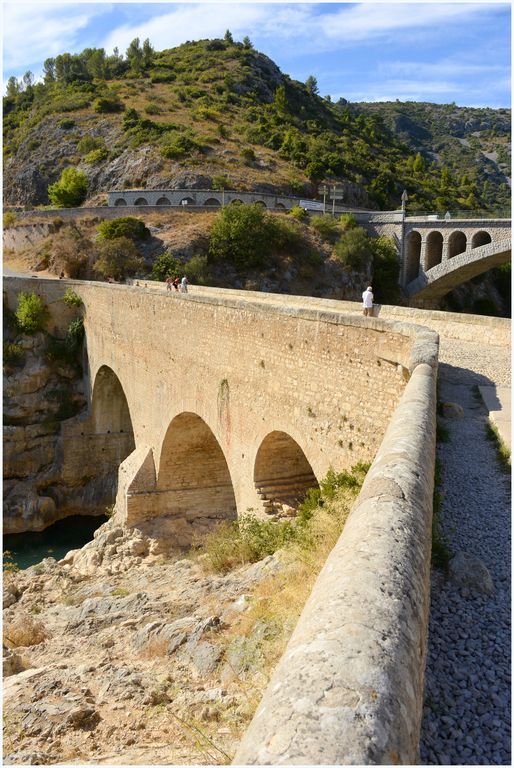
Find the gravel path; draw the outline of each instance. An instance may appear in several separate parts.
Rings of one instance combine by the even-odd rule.
[[[463,551],[478,557],[486,566],[494,582],[495,593],[492,597],[458,586],[433,570],[428,653],[425,686],[425,703],[420,746],[421,763],[428,765],[511,765],[510,715],[511,709],[511,636],[510,632],[511,584],[511,498],[510,477],[499,465],[493,444],[486,439],[484,425],[488,413],[476,395],[476,385],[511,386],[511,363],[509,350],[441,339],[439,377],[439,400],[460,404],[464,411],[463,418],[443,419],[451,435],[448,442],[438,444],[437,452],[441,470],[441,490],[444,494],[440,516],[442,529],[451,553]]]

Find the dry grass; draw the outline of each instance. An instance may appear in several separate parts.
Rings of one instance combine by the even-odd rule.
[[[5,621],[3,629],[3,638],[6,645],[11,648],[22,647],[26,647],[41,644],[48,636],[44,624],[33,616],[27,613],[19,613],[13,619]]]
[[[147,660],[152,660],[156,658],[164,658],[168,656],[168,649],[169,641],[165,638],[160,638],[156,637],[149,640],[142,649],[140,653],[140,658]]]

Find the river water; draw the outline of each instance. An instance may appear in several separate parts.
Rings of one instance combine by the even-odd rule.
[[[26,532],[14,534],[7,534],[3,536],[4,563],[13,562],[21,569],[25,569],[40,562],[47,557],[52,557],[59,561],[70,550],[80,548],[93,539],[94,531],[108,519],[105,515],[95,516],[78,515],[80,516],[71,516],[57,522],[40,532]]]

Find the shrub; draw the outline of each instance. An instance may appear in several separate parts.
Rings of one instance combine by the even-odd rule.
[[[80,307],[83,303],[81,298],[72,288],[67,288],[62,298],[63,301],[69,306],[73,306]]]
[[[249,166],[253,165],[256,161],[256,156],[254,150],[251,148],[244,148],[241,153],[241,157],[244,164],[245,165]]]
[[[157,257],[152,266],[152,270],[149,279],[156,281],[164,282],[168,276],[178,276],[184,269],[182,262],[173,256],[171,252],[168,251],[161,254]]]
[[[399,257],[392,239],[384,236],[374,238],[370,238],[369,243],[372,252],[373,260],[373,280],[375,292],[375,296],[379,299],[379,302],[385,302],[397,303],[400,296],[400,291],[398,283],[400,268],[400,264]]]
[[[163,145],[160,152],[162,156],[169,159],[175,159],[180,158],[202,149],[201,144],[190,135],[173,131],[168,131],[162,139]]]
[[[13,342],[3,341],[3,360],[4,364],[9,363],[16,364],[21,362],[24,355],[24,351],[22,347],[18,344]]]
[[[118,237],[114,240],[108,240],[102,243],[100,250],[100,255],[94,265],[94,270],[105,278],[111,277],[117,280],[122,280],[127,276],[143,268],[144,262],[136,248],[132,240],[126,237]]]
[[[67,118],[61,120],[57,123],[58,127],[64,130],[68,130],[74,128],[75,126],[75,120]]]
[[[369,239],[363,229],[359,227],[349,229],[345,231],[335,246],[334,251],[336,256],[346,270],[353,270],[358,271],[363,270],[370,264],[372,257],[372,251],[370,245]]]
[[[184,272],[195,282],[200,285],[206,285],[210,278],[210,270],[207,256],[202,254],[198,254],[191,257],[184,266]]]
[[[68,327],[65,338],[65,347],[70,357],[74,357],[81,348],[85,333],[82,318],[77,318],[71,322]]]
[[[118,238],[128,238],[132,240],[145,240],[150,238],[150,232],[142,220],[132,217],[127,216],[103,221],[98,227],[99,234],[98,241],[114,240]]]
[[[21,292],[18,297],[18,304],[15,314],[17,322],[18,328],[25,333],[32,334],[43,329],[49,317],[49,313],[47,308],[42,299],[34,293],[29,294]]]
[[[338,222],[331,215],[327,214],[325,215],[316,215],[311,217],[310,224],[323,239],[329,241],[335,241],[338,237],[340,233]]]
[[[71,167],[63,171],[59,181],[52,184],[48,187],[48,195],[51,203],[59,207],[73,207],[81,205],[87,196],[88,182],[86,175],[75,168]]]
[[[224,175],[214,175],[212,178],[212,189],[220,191],[224,189],[230,189],[231,181]]]
[[[16,214],[13,212],[5,212],[3,215],[3,225],[4,229],[8,229],[9,227],[13,226],[16,221]]]
[[[117,96],[110,96],[108,97],[100,97],[96,99],[93,103],[93,110],[97,113],[103,114],[106,113],[114,113],[119,112],[124,110],[124,106]]]
[[[342,226],[343,231],[356,228],[358,225],[355,215],[351,213],[344,213],[339,217],[339,221]]]
[[[42,643],[48,636],[43,623],[29,614],[19,614],[4,623],[3,632],[4,640],[8,647],[14,648],[19,647],[26,647],[36,645]]]
[[[85,134],[80,140],[77,145],[77,152],[81,154],[86,154],[97,149],[105,147],[105,143],[103,138],[91,136],[90,134]]]
[[[304,221],[308,216],[307,210],[300,206],[297,205],[290,208],[287,214],[300,221]]]
[[[212,259],[217,261],[225,259],[231,262],[239,269],[256,268],[262,268],[267,264],[270,256],[273,238],[273,229],[270,225],[268,217],[260,205],[256,204],[228,205],[219,212],[211,228],[209,244],[209,253]]]
[[[104,147],[97,149],[92,151],[87,154],[84,159],[85,162],[90,165],[94,165],[104,161],[109,155],[108,150]]]

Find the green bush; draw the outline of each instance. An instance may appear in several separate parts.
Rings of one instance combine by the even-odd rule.
[[[346,230],[334,247],[334,253],[346,270],[362,271],[368,266],[372,258],[372,251],[370,245],[370,241],[365,232],[361,227]]]
[[[128,238],[132,240],[145,240],[150,238],[150,232],[142,220],[132,217],[127,216],[103,221],[98,227],[99,236],[97,240],[102,241],[114,240],[118,238]]]
[[[400,268],[400,264],[399,257],[392,239],[385,236],[381,236],[376,238],[370,238],[369,243],[373,257],[373,277],[374,293],[375,297],[379,303],[389,302],[390,303],[397,303],[400,297],[400,291],[398,283]]]
[[[167,252],[160,254],[153,263],[151,273],[149,277],[150,280],[155,281],[164,282],[168,276],[175,277],[183,272],[184,268],[181,262],[171,254],[168,250]]]
[[[210,279],[210,270],[207,256],[202,254],[198,254],[191,257],[184,266],[184,271],[192,281],[200,285],[206,285]]]
[[[91,136],[90,134],[87,134],[81,138],[77,145],[77,152],[83,155],[98,149],[105,147],[105,143],[103,138]]]
[[[101,243],[100,250],[100,254],[94,265],[95,271],[105,278],[112,277],[115,281],[123,280],[126,276],[131,275],[140,270],[144,267],[144,261],[137,250],[132,240],[126,237],[118,237],[113,240],[107,240]]]
[[[343,231],[350,229],[354,229],[358,227],[357,219],[354,214],[350,213],[344,213],[339,217],[339,221],[342,226]]]
[[[48,309],[42,299],[34,293],[29,294],[21,292],[18,297],[18,302],[15,314],[18,327],[21,331],[28,334],[32,334],[43,329],[49,317]]]
[[[65,346],[70,356],[75,356],[81,347],[85,332],[82,318],[77,318],[71,322],[68,327],[65,338]]]
[[[257,268],[263,268],[269,261],[273,242],[274,230],[267,215],[261,206],[257,204],[228,205],[219,212],[211,228],[209,244],[209,255],[214,261],[226,260],[233,263],[238,269]]]
[[[340,233],[340,229],[337,220],[327,213],[326,215],[315,215],[311,217],[310,224],[323,239],[329,241],[335,241],[338,237]]]
[[[244,148],[241,153],[241,157],[244,165],[251,166],[256,162],[256,156],[254,150],[251,148]]]
[[[108,113],[114,113],[119,112],[124,110],[124,106],[117,96],[111,96],[109,97],[100,97],[96,99],[93,103],[93,110],[97,113],[103,114]]]
[[[289,209],[288,214],[289,215],[298,220],[303,221],[308,218],[308,213],[306,209],[300,206],[296,205]]]
[[[58,127],[64,130],[68,130],[74,128],[75,126],[75,120],[68,118],[66,118],[61,120],[57,123]]]
[[[9,227],[13,226],[16,221],[17,217],[16,218],[16,213],[12,212],[5,212],[3,215],[3,225],[4,229],[8,229]]]
[[[104,147],[97,149],[90,152],[83,158],[85,162],[90,165],[95,165],[104,161],[109,155],[108,150]]]
[[[5,341],[3,343],[3,360],[4,364],[7,363],[16,364],[20,362],[24,356],[24,350],[19,344],[11,342]]]
[[[169,131],[163,137],[162,142],[161,155],[166,158],[171,159],[178,159],[197,151],[201,151],[202,147],[200,143],[190,134],[184,133],[180,133],[176,131]]]
[[[75,306],[77,307],[82,306],[83,303],[81,298],[72,288],[67,288],[62,298],[63,301],[69,306]]]
[[[223,175],[214,175],[212,178],[212,189],[219,191],[226,189],[231,189],[231,183],[227,176]]]
[[[88,180],[86,175],[75,168],[71,167],[63,171],[59,180],[48,187],[48,195],[51,203],[59,207],[73,207],[80,206],[82,202],[86,199],[88,187]]]

